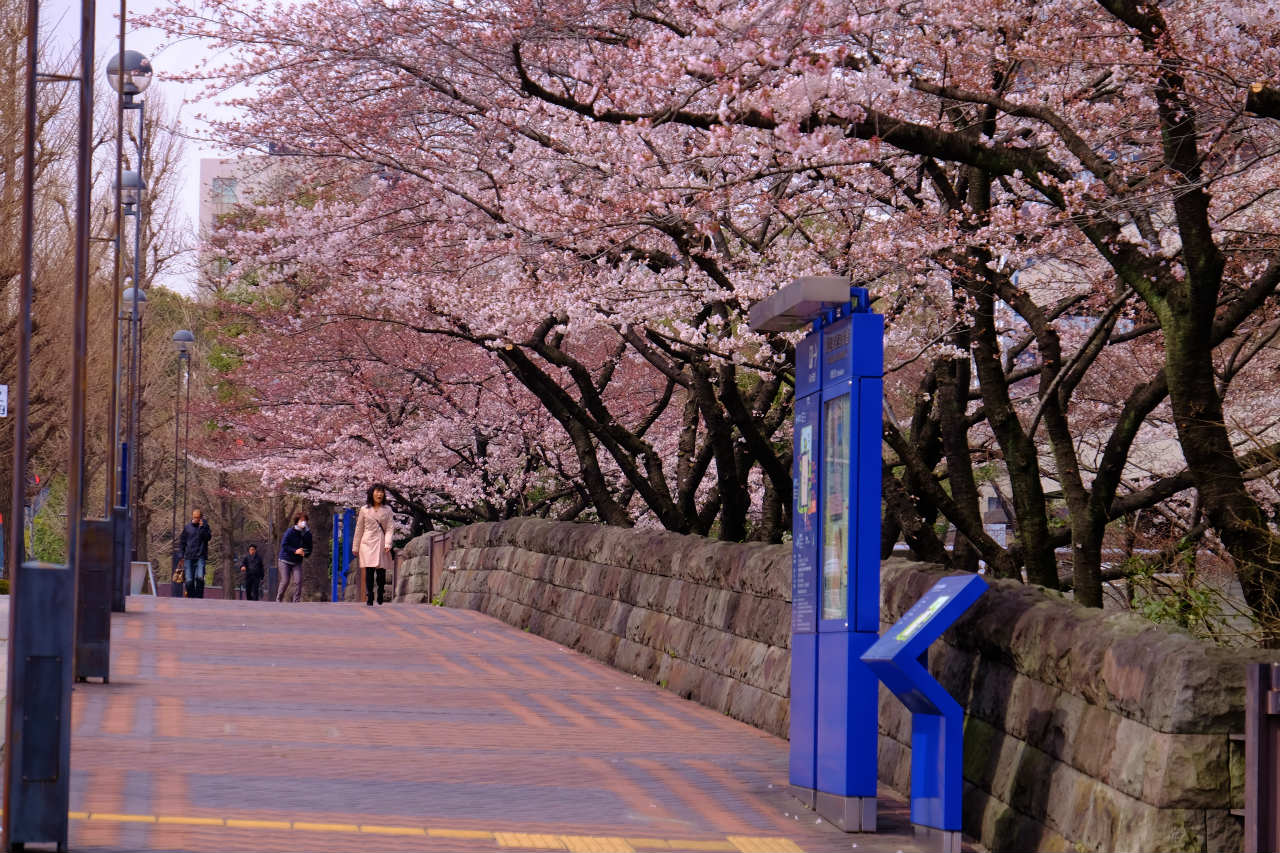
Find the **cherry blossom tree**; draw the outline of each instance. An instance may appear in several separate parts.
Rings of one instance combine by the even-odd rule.
[[[1272,75],[1280,49],[1277,14],[1264,2],[944,2],[867,6],[854,2],[518,2],[474,7],[440,3],[338,2],[261,10],[226,0],[177,5],[159,21],[177,35],[212,38],[239,57],[214,75],[223,84],[252,83],[243,118],[220,126],[225,141],[251,148],[283,143],[307,162],[309,193],[265,205],[228,250],[236,277],[297,294],[296,331],[337,320],[386,325],[483,347],[561,427],[598,518],[631,524],[631,495],[662,525],[741,538],[754,520],[769,539],[787,527],[791,338],[750,334],[742,320],[749,305],[798,274],[842,274],[871,286],[889,320],[885,547],[902,535],[919,555],[972,569],[980,556],[999,573],[1058,586],[1056,547],[1071,545],[1072,584],[1080,601],[1100,605],[1103,537],[1112,521],[1193,488],[1204,520],[1234,559],[1245,595],[1269,633],[1280,627],[1279,552],[1267,490],[1250,484],[1274,470],[1274,292],[1280,273],[1275,222],[1276,144]],[[627,421],[602,394],[618,365],[633,362],[670,384],[647,414]],[[978,487],[991,465],[1007,483],[1016,518],[1016,541],[1006,549],[982,529]],[[960,532],[949,552],[934,527],[940,516]]]

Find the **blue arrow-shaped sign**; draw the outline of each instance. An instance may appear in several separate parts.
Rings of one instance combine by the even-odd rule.
[[[943,577],[860,657],[912,713],[911,821],[917,826],[958,833],[961,827],[963,709],[929,673],[920,661],[930,645],[986,591],[987,584],[977,575]]]

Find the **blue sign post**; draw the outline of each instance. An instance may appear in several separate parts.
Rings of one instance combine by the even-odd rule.
[[[845,831],[874,831],[876,822],[878,716],[878,682],[860,657],[876,642],[879,625],[879,557],[883,343],[883,316],[871,313],[867,289],[850,287],[844,278],[801,278],[751,309],[751,327],[760,330],[788,330],[812,322],[812,330],[797,346],[793,482],[793,549],[790,785],[800,799]]]
[[[335,602],[344,600],[348,573],[352,557],[351,553],[355,519],[355,510],[348,508],[333,514],[331,561],[331,601]]]
[[[943,577],[918,601],[861,658],[912,713],[911,822],[918,832],[939,834],[943,853],[957,853],[961,850],[963,739],[964,710],[927,671],[922,661],[930,645],[986,591],[987,585],[979,575]]]

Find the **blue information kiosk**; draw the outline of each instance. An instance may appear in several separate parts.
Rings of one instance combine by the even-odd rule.
[[[793,580],[790,760],[790,784],[799,798],[844,831],[874,831],[876,822],[878,678],[860,658],[878,638],[881,498],[881,437],[883,382],[883,317],[870,311],[868,292],[839,277],[800,278],[751,309],[751,327],[761,331],[787,331],[812,323],[812,330],[797,346],[793,482]]]

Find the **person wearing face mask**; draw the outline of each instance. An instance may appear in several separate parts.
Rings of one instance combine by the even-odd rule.
[[[276,602],[283,602],[290,583],[293,582],[292,601],[296,603],[301,600],[302,573],[302,563],[312,550],[312,535],[307,526],[307,516],[305,512],[298,512],[294,518],[294,524],[285,534],[282,540],[278,560],[278,567],[280,575],[279,588],[276,597]]]
[[[386,502],[386,487],[376,483],[369,487],[366,497],[366,505],[359,510],[353,540],[353,556],[357,558],[364,573],[367,595],[366,604],[374,605],[374,589],[376,584],[378,605],[384,604],[387,570],[392,568],[392,546],[394,523],[393,514]]]

